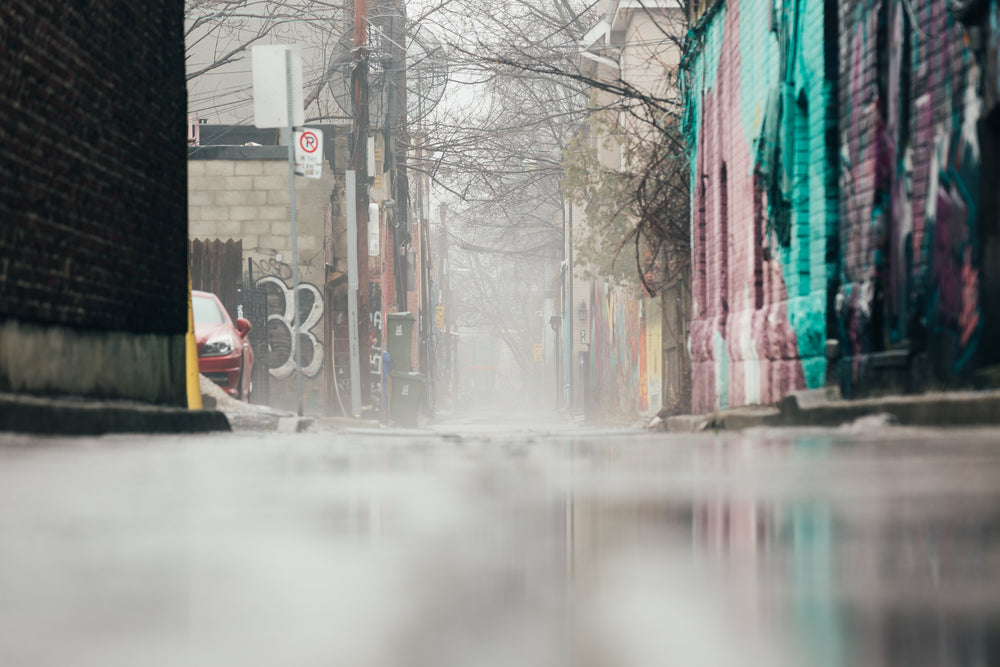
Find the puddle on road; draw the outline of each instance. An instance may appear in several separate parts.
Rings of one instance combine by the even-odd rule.
[[[427,583],[410,601],[410,636],[479,637],[448,662],[433,645],[412,653],[413,664],[470,664],[485,645],[513,660],[582,666],[647,664],[766,665],[986,665],[1000,660],[1000,458],[976,438],[943,451],[938,440],[924,436],[898,442],[851,433],[670,438],[612,431],[596,433],[551,433],[513,438],[481,433],[426,440],[400,456],[399,447],[367,449],[355,463],[360,485],[351,504],[354,519],[341,514],[334,524],[362,540],[402,540],[408,549],[407,580]],[[438,482],[433,490],[390,492],[392,486],[428,474]],[[415,519],[422,502],[438,507]],[[382,475],[388,467],[400,475],[395,481]]]
[[[669,655],[671,642],[686,646],[676,628],[697,638],[689,654],[707,660],[685,664],[903,665],[983,665],[1000,663],[1000,459],[988,436],[942,449],[937,438],[893,441],[883,435],[867,438],[834,433],[790,437],[710,436],[664,448],[661,443],[607,447],[581,442],[587,457],[568,456],[570,466],[585,462],[568,486],[566,520],[573,587],[591,592],[601,610],[615,610],[647,595],[647,580],[660,581],[659,594],[646,602],[668,616],[667,606],[692,610],[675,616],[676,626],[662,630],[662,656]]]

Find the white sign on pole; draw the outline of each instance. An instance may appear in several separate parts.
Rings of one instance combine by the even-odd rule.
[[[307,128],[295,133],[294,141],[295,157],[295,173],[310,178],[319,179],[322,175],[322,169],[323,151],[322,147],[323,135],[321,130]]]
[[[259,128],[273,128],[302,125],[304,121],[302,71],[301,53],[299,45],[259,45],[252,47],[253,94],[254,100],[254,125]],[[286,63],[285,54],[291,51],[291,68],[292,122],[289,124],[287,92],[289,88],[286,73]]]
[[[373,179],[376,175],[376,160],[375,137],[368,137],[366,147],[366,160],[368,177]]]
[[[369,203],[368,226],[368,253],[369,257],[376,257],[380,255],[380,218],[379,205],[374,203]]]

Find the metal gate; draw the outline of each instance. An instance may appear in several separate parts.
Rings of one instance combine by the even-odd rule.
[[[216,239],[206,240],[194,239],[190,245],[190,265],[192,289],[215,293],[225,306],[231,317],[236,318],[237,291],[242,282],[242,240],[226,240]]]
[[[270,399],[269,345],[268,332],[268,309],[265,289],[254,284],[252,262],[248,259],[248,268],[247,279],[242,282],[237,291],[238,306],[239,314],[252,324],[249,340],[255,355],[252,378],[251,402],[267,405]]]

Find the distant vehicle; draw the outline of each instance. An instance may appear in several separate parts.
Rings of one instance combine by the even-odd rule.
[[[222,303],[215,294],[201,291],[191,291],[195,333],[199,362],[199,371],[233,397],[246,401],[250,396],[254,354],[247,337],[252,328],[250,321],[239,317],[234,324]]]

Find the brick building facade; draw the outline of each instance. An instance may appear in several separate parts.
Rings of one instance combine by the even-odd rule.
[[[831,272],[829,247],[835,233],[836,201],[827,130],[837,122],[829,103],[831,94],[829,54],[824,48],[827,12],[823,0],[809,0],[785,5],[757,0],[711,4],[695,20],[692,45],[683,67],[687,99],[686,126],[691,152],[693,311],[691,338],[693,411],[702,412],[733,406],[774,402],[791,390],[822,386],[825,379],[826,304]]]
[[[997,316],[998,202],[996,161],[998,134],[996,128],[998,2],[945,3],[939,0],[856,0],[840,4],[840,123],[843,162],[840,181],[842,282],[837,297],[837,325],[843,355],[838,379],[849,392],[886,384],[917,390],[929,384],[946,386],[971,381],[977,368],[998,362],[998,346],[982,344],[996,338]]]
[[[85,3],[8,0],[0,8],[0,149],[0,379],[0,390],[41,394],[70,394],[184,405],[185,399],[184,335],[187,327],[187,242],[184,133],[185,111],[183,2],[131,5],[101,0]]]
[[[806,0],[774,3],[746,0],[698,4],[685,69],[687,127],[692,153],[692,233],[695,311],[691,339],[695,411],[776,401],[791,390],[837,384],[846,394],[915,390],[972,383],[977,369],[997,363],[1000,347],[983,343],[995,339],[999,269],[997,166],[998,33],[1000,13],[997,0],[946,3],[942,0]]]
[[[575,175],[563,183],[569,199],[564,217],[566,253],[572,258],[572,274],[563,276],[563,369],[567,406],[583,410],[589,420],[612,416],[657,414],[665,405],[674,410],[686,410],[685,380],[687,372],[683,327],[663,326],[672,322],[666,312],[683,308],[681,294],[684,276],[666,274],[666,263],[647,268],[651,284],[662,282],[669,287],[654,295],[638,281],[629,252],[621,252],[620,242],[637,223],[638,206],[623,206],[620,199],[591,185],[638,176],[657,141],[657,122],[629,96],[619,96],[594,88],[592,103],[607,110],[591,114],[588,124],[565,152],[586,167],[583,187]],[[580,73],[597,81],[622,82],[645,95],[662,100],[680,99],[675,84],[680,51],[675,42],[663,35],[682,35],[685,18],[680,4],[671,0],[659,0],[638,4],[616,0],[597,2],[599,19],[581,40]]]

